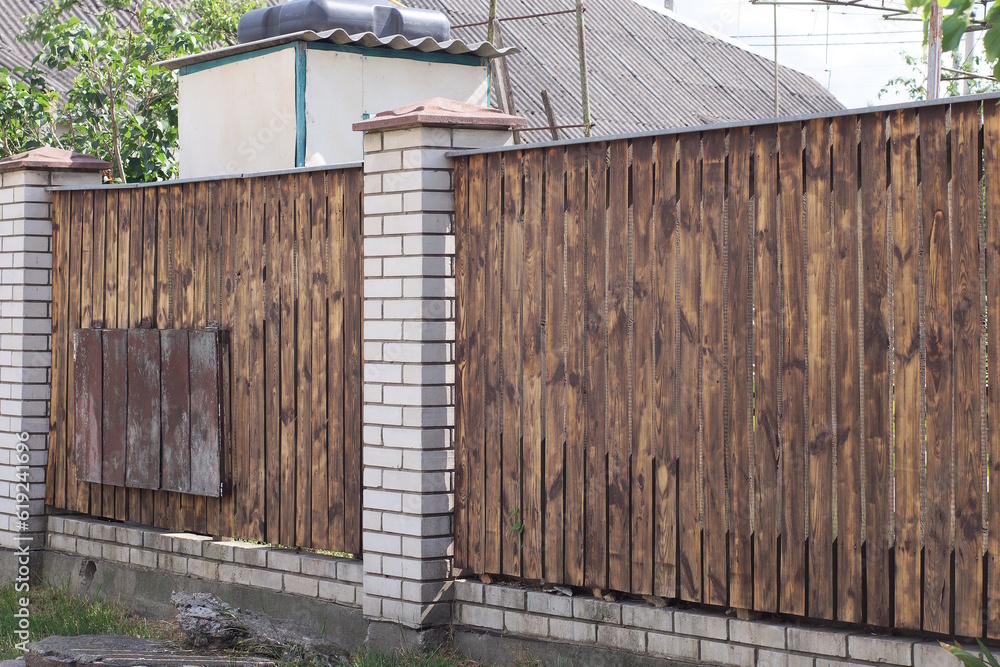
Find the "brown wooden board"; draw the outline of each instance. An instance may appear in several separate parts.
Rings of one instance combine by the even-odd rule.
[[[862,513],[861,474],[862,467],[860,339],[859,334],[859,235],[857,155],[857,118],[852,116],[833,119],[832,136],[834,247],[834,275],[836,300],[835,327],[837,446],[837,616],[839,620],[860,623],[864,606]]]
[[[69,272],[67,282],[67,296],[68,308],[66,326],[68,349],[67,360],[68,374],[66,387],[67,405],[65,413],[67,419],[66,436],[64,443],[65,449],[66,476],[65,485],[65,509],[76,510],[78,486],[76,477],[75,444],[76,423],[75,414],[75,378],[72,345],[72,331],[80,326],[80,294],[83,226],[86,212],[86,193],[78,190],[72,194],[71,210],[73,214],[69,225],[71,242],[67,251],[69,255]]]
[[[126,326],[130,328],[138,327],[142,318],[143,242],[146,211],[146,189],[135,189],[131,194],[135,204],[129,212],[134,216],[130,221],[131,230],[129,251],[127,296],[129,303],[129,314]],[[128,519],[141,521],[141,491],[137,489],[123,489],[118,501],[126,507],[116,507],[116,518],[120,520]],[[127,380],[127,334],[124,339],[124,359],[123,366]],[[156,202],[151,196],[150,202]],[[124,479],[124,462],[122,467]],[[123,428],[123,434],[127,429]]]
[[[82,222],[79,298],[79,328],[90,329],[93,325],[92,297],[93,289],[93,266],[94,262],[93,243],[95,216],[95,207],[99,209],[103,206],[103,193],[83,191]],[[76,485],[70,509],[85,513],[93,512],[97,516],[101,516],[100,493],[91,495],[91,485],[73,473],[70,481]],[[96,217],[101,217],[103,213],[97,213]]]
[[[362,204],[363,175],[359,168],[345,171],[344,200],[345,219],[344,256],[345,293],[344,320],[345,337],[344,358],[344,438],[345,540],[344,551],[360,556],[362,547],[361,533],[362,499],[361,477],[362,473],[362,401],[361,388],[363,375],[361,359],[363,339],[362,324],[362,277],[363,273]]]
[[[545,236],[544,282],[545,298],[545,388],[544,447],[545,475],[543,492],[544,514],[544,579],[554,581],[565,581],[565,520],[564,507],[566,471],[564,466],[566,451],[566,353],[565,338],[566,328],[565,197],[566,174],[565,151],[559,147],[545,152],[545,210],[544,214]],[[482,340],[474,333],[470,343],[478,357]],[[481,383],[478,365],[470,364],[470,376]],[[482,205],[477,192],[476,200],[470,200],[470,212],[474,204]],[[481,295],[477,292],[477,302],[481,311]],[[472,267],[472,276],[478,278],[476,267]],[[484,252],[482,246],[477,243],[477,253]],[[472,459],[481,466],[479,456]],[[482,179],[474,179],[474,183],[482,183]]]
[[[504,155],[502,315],[503,348],[502,353],[503,383],[503,439],[502,464],[503,494],[500,532],[502,548],[501,573],[520,577],[523,527],[522,516],[523,509],[521,493],[522,475],[520,455],[521,451],[522,425],[521,417],[522,401],[521,389],[523,344],[522,299],[524,251],[524,229],[522,205],[522,177],[521,154],[516,152]]]
[[[676,316],[677,256],[677,142],[675,136],[657,137],[655,147],[654,204],[653,234],[655,243],[654,268],[655,330],[654,335],[655,375],[653,380],[655,444],[654,510],[654,594],[666,597],[676,597],[678,588],[677,439],[677,320]]]
[[[781,278],[782,346],[780,434],[782,478],[780,576],[780,608],[782,612],[802,615],[806,614],[806,538],[805,529],[806,505],[806,423],[805,388],[806,353],[805,344],[806,328],[805,259],[803,255],[804,232],[802,212],[802,125],[792,121],[778,126],[778,160],[780,228]]]
[[[454,566],[463,570],[472,570],[469,544],[470,518],[468,509],[471,478],[475,473],[470,466],[466,432],[475,432],[479,426],[466,418],[467,402],[474,402],[476,389],[470,388],[467,374],[470,357],[468,346],[470,327],[469,323],[475,316],[468,311],[467,293],[469,288],[468,267],[470,262],[475,261],[466,246],[467,233],[460,232],[455,235],[455,284],[456,288],[455,309],[455,382],[454,405],[455,412],[454,451],[455,460],[453,525],[454,529]],[[454,162],[453,180],[454,184],[455,230],[465,230],[469,224],[469,186],[467,161]]]
[[[678,435],[679,469],[678,514],[680,550],[679,567],[680,586],[679,597],[684,600],[702,602],[702,557],[701,540],[702,530],[700,513],[701,481],[698,446],[699,436],[699,420],[698,371],[700,351],[699,305],[701,300],[701,229],[700,211],[702,196],[700,136],[694,132],[680,136],[679,161],[680,180],[678,224],[679,232],[678,280],[680,285],[677,315],[679,332],[677,381],[679,386]]]
[[[585,481],[586,431],[587,425],[585,392],[587,367],[585,342],[587,329],[585,319],[579,315],[585,312],[587,291],[586,272],[586,234],[587,146],[567,147],[566,160],[566,291],[566,421],[565,488],[565,581],[572,585],[582,585],[584,581],[585,547]],[[487,465],[489,470],[489,430],[487,430]],[[493,345],[488,343],[486,353],[489,360]],[[487,289],[486,297],[489,304],[490,293]],[[490,245],[486,249],[489,257]],[[487,288],[490,284],[487,275]]]
[[[190,399],[191,395],[189,372],[190,367],[188,329],[160,331],[160,384],[162,471],[161,489],[181,493],[189,493],[191,486],[191,410]]]
[[[484,281],[485,300],[484,307],[484,334],[486,339],[484,367],[484,410],[486,469],[502,472],[502,439],[503,400],[501,379],[502,363],[500,346],[496,342],[500,340],[502,321],[502,269],[503,265],[502,244],[502,167],[500,154],[494,153],[486,156],[487,201],[484,228],[486,239],[486,263]],[[486,477],[484,517],[485,521],[483,572],[495,574],[501,571],[502,474],[494,473]]]
[[[607,441],[606,422],[608,369],[607,365],[606,272],[608,231],[607,226],[607,143],[589,144],[587,149],[588,185],[587,203],[586,312],[586,416],[585,500],[584,543],[586,548],[584,585],[593,588],[607,588]]]
[[[632,287],[629,266],[632,250],[630,246],[629,183],[628,144],[624,141],[611,142],[609,149],[610,163],[608,193],[608,255],[606,284],[607,306],[608,374],[607,483],[607,543],[609,574],[608,586],[616,590],[628,590],[630,586],[630,477],[629,462],[632,448],[629,415],[631,396],[630,378],[631,344],[629,333]]]
[[[742,609],[753,609],[752,531],[751,514],[751,448],[750,433],[752,422],[750,339],[750,327],[752,318],[750,252],[753,233],[750,194],[751,135],[747,128],[738,128],[729,131],[727,218],[728,260],[726,352],[727,356],[727,407],[728,459],[730,482],[729,505],[729,606]]]
[[[726,251],[725,242],[725,185],[726,136],[723,130],[703,134],[703,162],[701,256],[701,388],[703,497],[704,517],[702,526],[704,551],[703,601],[708,604],[727,605],[728,587],[726,508],[726,419],[725,332],[724,265]]]
[[[98,483],[102,482],[102,410],[103,384],[101,331],[94,329],[79,329],[74,331],[73,340],[75,429],[75,458],[76,478],[82,481]]]
[[[865,423],[866,564],[867,622],[883,626],[891,624],[891,594],[889,552],[891,529],[891,418],[888,327],[889,321],[886,190],[887,186],[886,161],[885,116],[880,114],[866,114],[861,121],[861,210],[864,301],[863,319]]]
[[[155,330],[130,330],[128,334],[128,376],[129,398],[127,409],[126,486],[148,489],[159,489],[161,481],[160,452],[161,427],[160,366],[160,333]]]
[[[654,396],[655,368],[654,345],[656,326],[656,296],[653,281],[656,260],[653,199],[654,181],[653,140],[648,138],[632,141],[632,196],[634,251],[632,287],[634,331],[634,353],[631,455],[631,592],[647,595],[653,595],[654,551],[653,545],[655,521],[653,511],[654,475],[653,470],[655,421]]]
[[[222,183],[224,202],[222,213],[222,245],[223,253],[220,259],[220,325],[228,328],[221,332],[227,343],[227,354],[222,357],[223,397],[222,473],[224,492],[221,501],[219,535],[234,536],[235,512],[235,444],[233,436],[233,421],[235,417],[235,407],[233,386],[236,380],[232,370],[235,353],[233,334],[235,329],[236,257],[236,201],[237,189],[235,180],[227,180]],[[294,533],[291,540],[284,543],[294,544]],[[283,227],[290,229],[290,224]]]
[[[312,543],[315,548],[330,549],[329,533],[330,519],[329,513],[327,420],[325,416],[327,404],[327,250],[328,246],[326,192],[326,174],[314,171],[309,180],[310,196],[312,205],[311,226],[310,265],[311,273],[308,277],[310,291],[312,322],[310,327],[312,334],[311,414],[313,415],[311,435],[312,447],[312,480],[311,484],[312,500]],[[268,204],[268,218],[272,216],[273,198]]]
[[[187,326],[193,329],[203,329],[206,325],[206,312],[208,269],[209,259],[207,254],[209,249],[208,230],[210,222],[211,194],[214,184],[207,182],[200,182],[195,184],[193,192],[194,199],[193,242],[191,258],[193,276],[192,283],[192,318]],[[196,496],[192,500],[193,522],[186,525],[189,530],[202,534],[207,533],[207,516],[208,506],[203,494],[191,493]],[[192,402],[191,424],[193,428],[197,403]],[[195,472],[192,448],[192,486]],[[207,404],[214,407],[214,401]]]
[[[103,464],[102,484],[125,487],[125,472],[127,409],[128,392],[127,381],[127,331],[123,329],[105,330],[102,337],[103,351],[103,421],[102,425],[103,443],[102,459]]]
[[[979,102],[952,105],[952,205],[954,213],[952,232],[953,270],[954,371],[955,497],[954,586],[957,593],[954,603],[954,634],[977,637],[983,634],[982,595],[983,579],[982,556],[983,538],[982,503],[985,492],[986,472],[983,459],[981,426],[983,415],[980,397],[985,394],[985,367],[980,357],[983,317],[980,287],[980,238],[983,227],[980,175]]]
[[[808,414],[807,436],[809,497],[808,576],[808,611],[812,618],[832,619],[834,615],[833,504],[833,459],[832,387],[833,371],[831,270],[832,264],[830,133],[830,124],[824,120],[815,120],[805,124],[805,218],[807,254],[806,267]]]
[[[891,149],[891,186],[893,249],[893,311],[894,357],[895,513],[894,570],[895,608],[894,626],[914,631],[920,629],[921,571],[921,476],[923,464],[922,424],[919,419],[923,401],[920,340],[920,305],[919,296],[921,223],[918,213],[918,198],[911,193],[918,192],[916,117],[912,110],[899,110],[890,115]]]
[[[53,258],[52,278],[53,286],[52,321],[51,337],[52,343],[52,367],[51,402],[49,420],[49,451],[46,474],[46,504],[65,508],[66,450],[67,392],[66,386],[68,359],[69,334],[68,325],[68,286],[70,227],[70,193],[53,193],[52,218],[53,236],[52,240]]]
[[[130,209],[130,193],[120,193],[116,191],[95,192],[94,244],[95,248],[93,302],[93,317],[92,326],[114,328],[120,325],[118,321],[118,302],[121,283],[118,268],[121,251],[119,240],[120,234],[119,220],[123,218],[127,225]],[[113,518],[115,501],[114,488],[109,485],[101,488],[101,515],[107,518]]]
[[[983,163],[985,199],[986,299],[988,329],[987,340],[1000,340],[1000,106],[988,103],[983,105],[984,141]],[[988,520],[989,530],[986,556],[988,577],[986,584],[986,636],[992,639],[1000,637],[1000,528],[1000,493],[992,492],[988,494]],[[987,395],[988,473],[991,486],[1000,482],[1000,392],[990,386]],[[987,345],[987,368],[1000,368],[1000,345]]]
[[[345,447],[348,434],[345,430],[345,311],[345,279],[344,275],[345,257],[345,185],[343,174],[332,171],[328,177],[326,205],[328,226],[328,301],[327,312],[328,320],[327,373],[328,465],[329,469],[328,506],[330,544],[335,548],[349,550],[348,544],[354,544],[356,539],[353,534],[349,539],[345,532],[345,513],[347,509]]]
[[[300,175],[296,180],[295,218],[297,263],[297,301],[298,305],[296,355],[297,397],[296,440],[297,444],[296,503],[296,544],[312,544],[312,490],[312,440],[311,395],[312,360],[310,327],[301,325],[312,321],[310,290],[311,264],[312,259],[309,251],[311,239],[311,207],[308,175]]]
[[[542,328],[544,289],[543,260],[543,207],[544,187],[543,154],[539,151],[530,151],[525,154],[523,166],[524,190],[524,204],[523,247],[524,259],[522,316],[523,320],[522,355],[522,505],[521,518],[523,526],[522,576],[532,579],[542,579],[542,504],[542,467],[544,430],[542,416],[544,360],[542,356],[543,336]]]
[[[264,537],[265,507],[265,493],[264,423],[260,416],[265,415],[264,354],[263,323],[264,315],[263,274],[264,230],[267,196],[267,179],[254,179],[252,189],[252,204],[248,232],[245,236],[248,244],[248,269],[244,274],[247,284],[247,309],[243,315],[249,320],[248,333],[247,406],[250,416],[247,432],[248,456],[247,492],[244,501],[248,507],[247,522],[242,533],[247,539],[262,541]]]
[[[189,332],[190,394],[190,494],[217,497],[221,495],[221,463],[220,430],[221,418],[220,401],[221,389],[220,385],[219,334],[213,331],[199,330]]]

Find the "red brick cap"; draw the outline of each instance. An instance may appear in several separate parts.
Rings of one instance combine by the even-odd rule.
[[[458,128],[500,129],[514,129],[526,127],[527,121],[521,117],[506,114],[496,109],[480,107],[475,105],[438,97],[408,105],[380,113],[372,118],[353,124],[353,130],[358,131],[385,130],[401,129],[417,126],[440,126]]]
[[[96,172],[103,171],[112,167],[108,162],[79,153],[51,147],[42,147],[25,152],[0,160],[0,173],[15,170],[55,170]]]

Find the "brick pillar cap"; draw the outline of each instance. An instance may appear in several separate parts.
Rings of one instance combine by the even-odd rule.
[[[96,172],[103,171],[111,167],[110,163],[102,160],[79,153],[52,147],[43,147],[31,150],[0,160],[0,173],[17,170],[58,170]]]
[[[521,117],[506,114],[497,109],[480,107],[475,105],[438,97],[379,113],[375,117],[353,124],[354,131],[393,130],[421,126],[440,126],[456,128],[495,129],[514,129],[526,127],[527,121]]]

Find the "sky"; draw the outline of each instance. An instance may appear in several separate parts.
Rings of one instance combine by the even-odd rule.
[[[906,96],[898,93],[880,98],[879,92],[893,76],[912,76],[912,69],[904,63],[902,50],[918,58],[922,53],[922,23],[918,20],[885,20],[881,13],[870,10],[833,7],[798,0],[795,4],[777,5],[778,62],[809,74],[826,87],[847,107],[854,108],[907,100]],[[675,0],[674,11],[683,17],[736,40],[768,58],[773,57],[774,5],[753,4],[748,0]],[[947,54],[944,65],[950,65],[951,55]],[[981,52],[981,44],[977,43],[977,51]]]

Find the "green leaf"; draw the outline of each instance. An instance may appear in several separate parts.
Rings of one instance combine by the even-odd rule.
[[[943,20],[941,25],[942,33],[942,51],[949,52],[957,48],[965,31],[968,26],[969,15],[966,11],[952,13]]]
[[[970,653],[959,645],[957,642],[954,646],[941,642],[941,646],[947,650],[964,664],[968,667],[983,667],[986,663],[978,657]]]
[[[978,637],[976,640],[986,660],[991,667],[1000,667],[1000,664],[991,652],[987,648]]]

